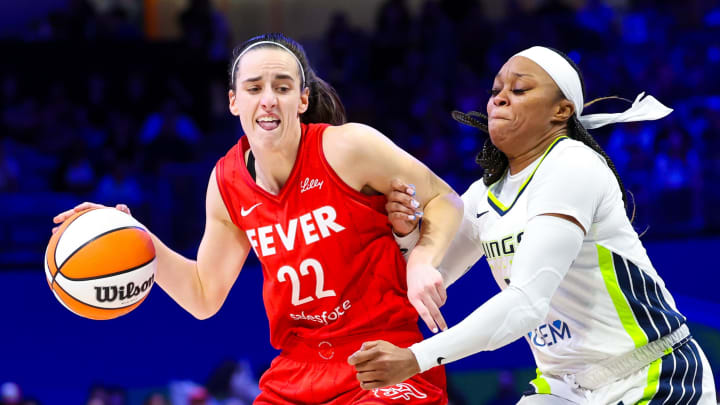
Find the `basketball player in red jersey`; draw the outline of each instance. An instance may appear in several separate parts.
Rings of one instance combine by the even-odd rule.
[[[235,50],[230,72],[229,108],[232,114],[239,117],[245,136],[220,159],[210,177],[207,194],[207,222],[196,262],[176,254],[153,236],[158,258],[157,282],[174,300],[199,319],[206,318],[218,312],[252,248],[261,261],[264,274],[263,294],[274,347],[283,350],[260,380],[261,393],[255,404],[391,404],[447,404],[444,370],[439,367],[394,386],[370,391],[362,390],[347,359],[365,341],[382,338],[404,348],[423,339],[417,325],[418,313],[432,331],[447,328],[438,309],[446,299],[441,277],[436,268],[460,223],[463,203],[450,187],[424,166],[371,127],[358,124],[345,124],[344,109],[333,89],[314,74],[300,45],[279,34],[268,34],[248,40]],[[417,185],[419,210],[424,210],[423,232],[406,265],[391,234],[384,206],[394,178],[401,178]],[[96,205],[85,203],[54,218],[60,222],[76,211]]]

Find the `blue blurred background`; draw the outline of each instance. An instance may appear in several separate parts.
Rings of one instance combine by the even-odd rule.
[[[100,322],[83,319],[68,312],[54,299],[44,280],[42,261],[54,215],[86,199],[106,204],[127,203],[135,216],[174,249],[194,258],[203,228],[205,187],[214,163],[241,135],[239,123],[227,110],[227,68],[231,47],[253,35],[280,30],[303,43],[317,72],[337,89],[347,107],[349,118],[378,128],[462,192],[482,174],[474,159],[485,137],[452,121],[450,110],[484,110],[493,76],[509,56],[531,45],[546,45],[565,51],[581,66],[588,99],[613,95],[630,98],[645,90],[676,110],[659,122],[617,125],[592,132],[614,160],[636,204],[635,225],[658,269],[711,361],[717,379],[720,374],[720,299],[716,291],[718,268],[713,256],[720,248],[720,4],[715,0],[666,1],[626,0],[368,0],[349,3],[330,0],[35,0],[0,2],[0,387],[0,404],[246,404],[257,392],[257,380],[276,353],[269,345],[267,322],[261,300],[262,277],[256,258],[250,258],[222,310],[210,320],[196,321],[156,287],[138,310],[116,320]],[[515,402],[535,372],[530,351],[522,340],[495,352],[480,354],[447,366],[454,404],[505,404]],[[451,290],[443,313],[454,324],[498,290],[484,261]],[[589,113],[619,111],[628,105],[615,99],[586,108]]]

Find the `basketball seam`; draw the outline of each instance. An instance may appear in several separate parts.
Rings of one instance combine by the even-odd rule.
[[[93,305],[79,299],[70,293],[65,289],[58,283],[54,283],[56,287],[61,289],[63,292],[76,301],[80,303],[96,309],[103,310],[117,310],[127,308],[134,305],[143,300],[147,297],[147,294],[141,298],[137,301],[132,303],[133,304],[126,305],[122,307],[112,308],[106,308]]]
[[[124,274],[136,270],[149,264],[153,262],[157,258],[154,255],[151,259],[146,262],[134,267],[121,271],[99,276],[80,278],[71,278],[64,274],[63,275],[64,278],[71,281],[86,281],[99,279]]]
[[[57,273],[55,274],[60,273],[63,266],[79,251],[84,247],[90,243],[108,234],[112,233],[116,231],[127,229],[139,229],[145,231],[142,227],[134,226],[126,226],[117,228],[101,233],[90,239],[85,242],[76,248],[65,260],[61,266],[57,267],[57,258],[55,263],[57,268]],[[57,247],[56,250],[57,253]]]

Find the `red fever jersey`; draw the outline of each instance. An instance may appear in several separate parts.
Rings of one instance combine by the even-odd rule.
[[[244,157],[249,145],[245,136],[217,163],[216,174],[220,192],[233,222],[245,232],[262,265],[264,277],[263,296],[270,327],[271,344],[278,349],[288,348],[288,339],[322,340],[326,338],[359,335],[374,331],[411,328],[417,330],[417,313],[407,299],[406,264],[392,236],[385,209],[386,196],[367,196],[351,188],[341,180],[328,163],[322,149],[322,135],[328,124],[303,124],[297,159],[288,180],[277,197],[258,187],[248,171]]]

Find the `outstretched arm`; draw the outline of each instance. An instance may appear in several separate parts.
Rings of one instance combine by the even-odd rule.
[[[408,349],[401,349],[387,342],[367,342],[363,348],[348,359],[349,363],[355,366],[362,388],[369,389],[399,383],[417,373],[425,371],[433,367],[460,359],[481,351],[493,350],[510,343],[537,327],[547,315],[550,301],[580,250],[584,235],[582,229],[567,218],[547,215],[542,215],[531,219],[527,224],[524,238],[513,260],[511,285],[483,304],[460,323],[440,334],[415,344]]]
[[[466,357],[474,353],[499,348],[526,334],[543,322],[547,315],[552,297],[580,252],[585,235],[590,229],[601,202],[608,197],[620,208],[622,203],[619,185],[603,160],[589,150],[577,148],[557,156],[539,169],[546,173],[537,178],[528,192],[528,219],[522,241],[518,246],[512,262],[509,287],[490,299],[457,325],[447,331],[416,344],[407,349],[400,349],[386,342],[381,345],[373,345],[373,350],[360,350],[349,358],[349,363],[355,365],[362,388],[375,388],[400,382],[412,376],[411,372],[422,372],[432,367]]]
[[[202,320],[213,315],[220,309],[245,262],[251,247],[244,232],[232,222],[223,201],[218,188],[214,169],[209,180],[206,198],[206,221],[204,233],[198,250],[197,261],[187,259],[170,249],[157,238],[153,236],[158,258],[157,282],[175,301],[194,316]]]
[[[166,246],[161,240],[151,233],[156,252],[157,266],[155,280],[176,302],[194,316],[200,319],[208,318],[217,312],[226,298],[240,271],[250,250],[249,243],[245,234],[233,224],[225,207],[219,192],[214,170],[209,179],[206,201],[206,222],[205,231],[199,248],[197,261],[188,259]],[[53,222],[60,223],[75,213],[94,207],[103,207],[99,204],[86,202],[56,216]],[[128,207],[119,203],[115,208],[130,214]]]

